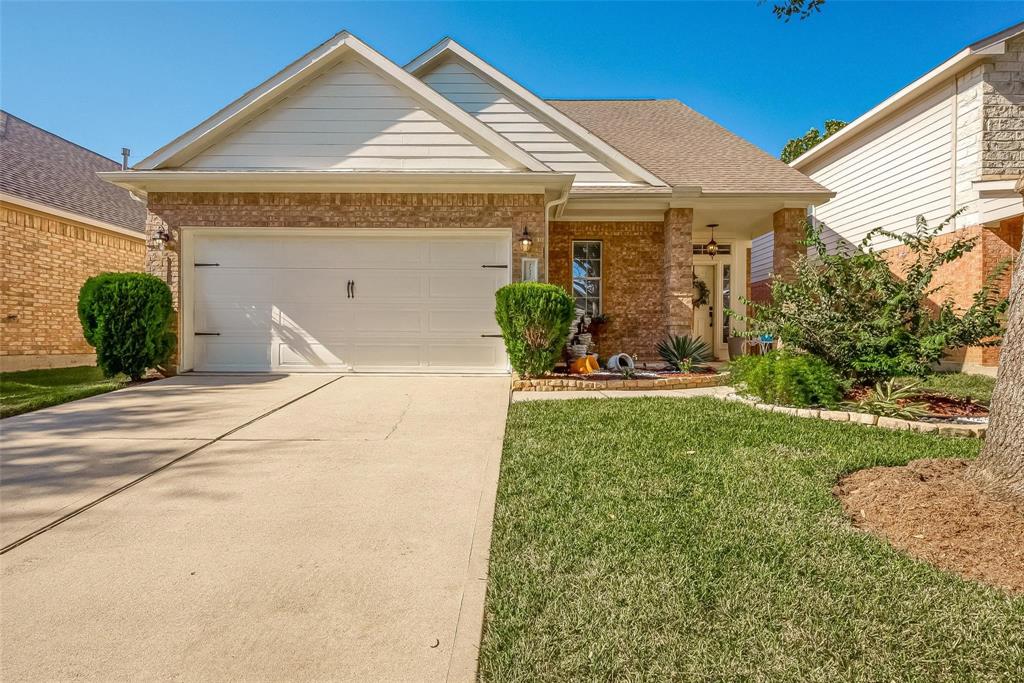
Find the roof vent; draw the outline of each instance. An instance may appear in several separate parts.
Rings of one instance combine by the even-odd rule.
[[[122,170],[127,170],[129,165],[129,159],[131,152],[130,148],[122,147],[121,153],[123,158],[122,165]]]

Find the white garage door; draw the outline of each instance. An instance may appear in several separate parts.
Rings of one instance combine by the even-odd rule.
[[[194,244],[194,369],[201,371],[403,371],[504,372],[508,362],[494,317],[494,291],[509,282],[510,237],[506,236],[447,236],[400,233],[386,236],[196,236]]]

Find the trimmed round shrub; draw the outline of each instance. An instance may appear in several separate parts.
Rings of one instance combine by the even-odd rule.
[[[523,377],[540,377],[554,369],[569,336],[569,328],[575,316],[575,303],[565,290],[555,285],[530,282],[509,284],[496,292],[496,319],[502,332],[511,365]]]
[[[770,352],[761,356],[742,356],[729,364],[731,384],[741,387],[748,393],[768,403],[800,407],[817,406],[832,407],[839,404],[846,388],[841,378],[826,362],[814,355],[783,350]]]
[[[106,376],[111,377],[122,373],[136,380],[141,379],[147,369],[157,367],[167,361],[175,347],[175,337],[171,329],[173,317],[172,296],[168,285],[159,278],[143,273],[105,273],[89,278],[79,292],[78,313],[86,341],[96,349],[98,365]]]

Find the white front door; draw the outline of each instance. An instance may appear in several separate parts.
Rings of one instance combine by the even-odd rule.
[[[507,361],[494,316],[494,291],[509,282],[510,237],[506,235],[429,235],[411,232],[385,235],[293,236],[285,234],[241,235],[196,235],[193,252],[193,369],[201,371],[507,371]]]

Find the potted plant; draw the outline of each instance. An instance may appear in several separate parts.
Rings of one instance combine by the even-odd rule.
[[[728,340],[728,351],[730,360],[734,360],[746,354],[746,340],[744,337],[740,336],[734,331]]]

